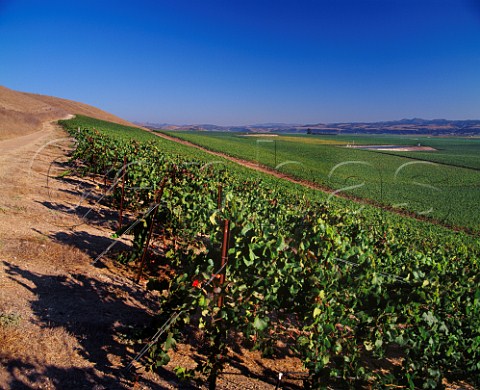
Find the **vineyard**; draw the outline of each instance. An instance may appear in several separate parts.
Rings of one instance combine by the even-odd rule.
[[[479,139],[455,138],[408,137],[380,135],[361,136],[353,135],[324,136],[306,135],[280,135],[275,137],[247,136],[231,133],[217,132],[169,131],[168,135],[187,140],[214,151],[221,151],[238,158],[249,160],[296,178],[314,183],[345,197],[366,199],[382,206],[452,227],[459,227],[477,234],[480,228],[479,190],[480,174],[480,143]],[[409,146],[423,145],[431,147],[433,151],[399,151],[363,150],[360,145],[393,145]]]
[[[305,379],[305,388],[321,388],[334,382],[343,386],[426,388],[442,388],[442,381],[461,379],[475,385],[480,377],[480,244],[473,237],[367,206],[363,207],[349,200],[333,198],[246,169],[199,151],[164,140],[140,130],[79,116],[61,123],[76,141],[70,164],[78,174],[97,176],[108,205],[120,214],[116,236],[131,235],[133,244],[129,251],[116,253],[118,260],[133,267],[137,280],[148,278],[147,288],[159,291],[162,308],[154,322],[157,326],[149,330],[151,338],[136,358],[152,371],[168,362],[170,350],[190,332],[201,332],[205,361],[194,370],[177,367],[177,376],[184,378],[204,378],[212,389],[228,358],[228,350],[239,346],[260,349],[265,356],[276,356],[279,343],[287,346],[291,354],[300,358],[308,373]]]

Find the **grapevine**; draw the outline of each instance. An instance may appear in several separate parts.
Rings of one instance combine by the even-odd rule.
[[[170,318],[169,328],[150,348],[144,363],[153,368],[168,362],[170,349],[174,348],[180,334],[187,325],[201,330],[207,343],[207,362],[196,369],[210,376],[210,387],[214,388],[216,375],[221,372],[228,349],[241,339],[245,345],[260,348],[267,354],[275,354],[276,340],[286,340],[308,371],[307,387],[319,388],[331,379],[340,380],[353,387],[360,385],[377,386],[392,385],[430,388],[441,387],[443,378],[463,378],[477,384],[480,374],[480,245],[463,234],[422,230],[402,218],[402,223],[385,213],[371,208],[362,213],[353,213],[349,203],[314,199],[257,177],[251,177],[226,164],[208,165],[208,161],[166,151],[155,140],[135,141],[97,121],[95,129],[85,116],[62,123],[78,143],[70,159],[82,174],[105,176],[105,187],[113,188],[109,198],[113,208],[121,206],[141,218],[147,207],[158,206],[135,230],[135,244],[127,263],[141,262],[140,275],[149,246],[147,237],[162,237],[164,258],[172,271],[169,279],[160,283],[151,272],[148,286],[162,291],[162,312],[158,313],[159,323]],[[388,364],[389,353],[400,350],[401,365],[381,374],[378,364]],[[226,282],[217,278],[223,248],[228,248],[226,264],[220,269],[226,273]],[[228,221],[228,244],[225,244],[224,221]],[[125,181],[123,187],[118,185],[120,178]]]

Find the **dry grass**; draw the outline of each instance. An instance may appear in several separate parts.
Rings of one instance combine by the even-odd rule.
[[[66,116],[69,113],[60,107],[54,107],[47,103],[21,93],[0,86],[0,139],[10,138],[26,134],[40,130],[44,121],[55,120]]]
[[[17,261],[28,262],[34,264],[32,260],[35,259],[35,263],[48,263],[50,264],[61,263],[62,268],[67,268],[71,270],[76,270],[79,265],[87,266],[91,260],[89,256],[83,252],[78,248],[71,246],[65,246],[64,244],[50,241],[48,237],[42,236],[35,236],[28,239],[9,240],[5,242],[2,249],[4,255],[13,256]]]
[[[62,117],[58,111],[49,113],[25,113],[17,111],[0,108],[0,140],[17,137],[20,136],[38,131],[42,129],[42,124],[44,120],[54,120]]]
[[[87,361],[80,356],[81,347],[75,337],[62,328],[40,328],[28,323],[22,323],[17,326],[0,326],[0,367],[4,367],[10,374],[6,375],[0,375],[0,388],[8,388],[13,385],[20,388],[45,389],[54,389],[59,388],[51,377],[49,370],[69,372],[72,368],[81,371],[92,370],[93,364]]]
[[[130,126],[137,127],[134,124],[107,112],[92,106],[82,103],[60,98],[43,95],[34,94],[26,93],[22,94],[28,97],[31,97],[47,104],[57,109],[63,110],[71,114],[79,114],[88,116],[108,121],[125,125]]]
[[[14,91],[10,89],[0,86],[0,140],[11,138],[35,132],[42,129],[42,124],[47,121],[52,121],[67,117],[68,115],[81,114],[117,123],[131,126],[135,125],[114,115],[89,105],[65,99],[42,95]]]
[[[77,366],[89,366],[78,353],[80,346],[74,336],[61,327],[54,327],[40,328],[24,321],[20,319],[20,323],[14,324],[0,325],[0,362],[8,360],[13,357],[27,363],[67,367],[72,365]]]

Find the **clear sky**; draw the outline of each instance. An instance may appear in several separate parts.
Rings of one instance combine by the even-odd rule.
[[[63,97],[91,104],[130,120],[183,124],[210,123],[225,125],[273,122],[302,123],[391,120],[405,118],[480,119],[480,0],[168,0],[109,1],[105,0],[0,0],[0,84],[12,89]]]

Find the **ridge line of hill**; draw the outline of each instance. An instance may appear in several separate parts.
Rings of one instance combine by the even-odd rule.
[[[110,113],[90,105],[71,100],[33,93],[16,91],[0,85],[0,140],[12,138],[32,133],[41,130],[43,123],[49,121],[54,121],[64,118],[69,115],[79,114],[128,126],[139,127],[139,126]]]

